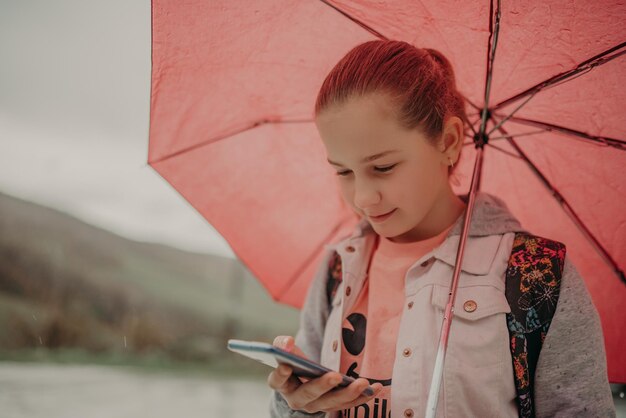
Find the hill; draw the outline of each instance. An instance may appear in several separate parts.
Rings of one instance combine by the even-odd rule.
[[[294,334],[297,328],[298,310],[274,303],[264,289],[239,262],[225,257],[187,252],[163,245],[132,241],[88,224],[59,211],[0,194],[0,352],[7,353],[36,348],[50,350],[69,348],[85,350],[92,353],[128,352],[138,354],[156,351],[179,360],[202,360],[217,359],[224,355],[225,340],[229,338],[253,339],[271,341],[278,334]]]

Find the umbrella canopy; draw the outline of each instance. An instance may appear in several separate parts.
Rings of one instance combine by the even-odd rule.
[[[152,0],[152,75],[149,164],[191,203],[226,239],[236,254],[276,300],[300,308],[325,246],[351,232],[358,220],[341,198],[334,170],[327,164],[325,152],[313,121],[313,105],[325,75],[345,53],[358,44],[373,39],[396,39],[443,52],[454,65],[459,90],[467,98],[469,117],[477,132],[484,98],[490,44],[496,44],[489,95],[488,143],[485,147],[480,189],[501,197],[530,232],[566,243],[568,254],[584,278],[601,317],[606,343],[610,381],[626,383],[626,311],[620,307],[626,300],[626,287],[620,278],[626,265],[626,182],[623,169],[626,165],[626,91],[621,86],[626,77],[626,11],[619,1],[511,1],[501,4],[498,39],[490,39],[495,17],[490,1],[357,1],[271,0],[239,2],[193,0],[184,2]],[[476,152],[470,134],[459,160],[457,194],[468,193]]]

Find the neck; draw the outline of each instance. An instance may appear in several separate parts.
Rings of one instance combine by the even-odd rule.
[[[466,208],[467,204],[458,196],[454,193],[450,187],[445,187],[441,196],[438,197],[431,209],[422,220],[420,224],[403,234],[389,239],[391,242],[404,243],[425,240],[434,237],[453,225]]]

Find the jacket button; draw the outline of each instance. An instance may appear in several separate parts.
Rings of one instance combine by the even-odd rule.
[[[345,294],[346,292],[346,296],[350,296],[351,292],[351,288],[352,287],[348,286],[346,288]]]
[[[407,306],[408,306],[408,309],[411,309],[413,306],[414,302],[412,301],[410,302],[409,302]]]
[[[405,348],[403,351],[403,355],[406,357],[409,357],[411,354],[411,350],[409,348]]]
[[[409,418],[413,417],[414,413],[412,409],[406,409],[404,412],[404,416],[408,418]]]
[[[335,352],[337,350],[338,346],[338,341],[336,340],[334,340],[332,344],[332,350]]]
[[[352,246],[348,246],[344,249],[346,249],[346,251],[351,253],[355,251],[355,248]]]
[[[473,300],[467,300],[464,304],[463,306],[465,311],[468,312],[474,312],[477,308],[477,303]]]

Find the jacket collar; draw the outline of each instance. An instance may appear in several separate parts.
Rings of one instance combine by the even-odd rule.
[[[500,245],[501,235],[510,232],[526,232],[517,219],[510,211],[504,201],[493,195],[479,191],[477,193],[462,263],[462,270],[475,275],[486,275],[490,270],[495,256]],[[350,236],[333,245],[342,257],[350,257],[353,252],[345,251],[348,246],[369,252],[376,237],[376,233],[366,219],[362,219],[356,226]],[[465,210],[455,222],[443,242],[428,255],[424,256],[424,260],[433,257],[453,266],[455,265],[457,252],[464,221]],[[467,203],[468,194],[458,196]]]

